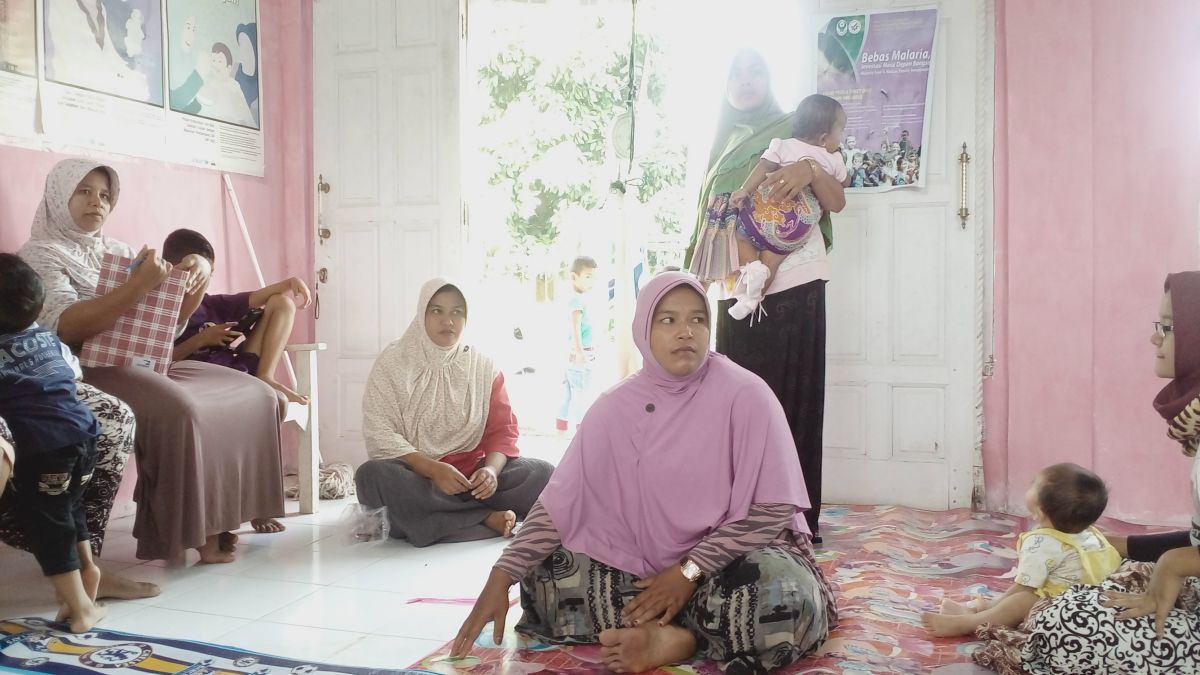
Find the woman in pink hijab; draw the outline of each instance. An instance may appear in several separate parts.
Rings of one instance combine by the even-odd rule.
[[[778,400],[760,378],[709,349],[710,319],[702,288],[689,275],[673,272],[657,276],[640,292],[633,328],[635,341],[644,359],[644,368],[603,395],[587,413],[574,440],[516,539],[494,566],[485,587],[453,644],[452,655],[465,656],[490,619],[497,644],[503,634],[510,585],[520,582],[523,617],[516,630],[544,641],[559,644],[601,643],[606,667],[616,672],[638,672],[699,657],[717,660],[728,674],[762,672],[786,666],[820,646],[837,619],[832,593],[811,556],[810,532],[802,515],[810,506],[794,443]]]

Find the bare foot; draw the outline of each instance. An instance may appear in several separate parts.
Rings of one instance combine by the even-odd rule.
[[[237,534],[230,532],[222,532],[217,535],[219,549],[224,552],[232,554],[237,551],[237,545],[239,538]]]
[[[951,637],[971,634],[976,626],[973,614],[953,615],[948,615],[932,613],[922,613],[922,623],[931,634],[936,637]]]
[[[264,377],[259,377],[261,379],[286,397],[289,402],[304,404],[309,403],[309,398],[300,394],[292,389],[275,380]]]
[[[108,598],[132,600],[157,596],[161,592],[159,587],[155,584],[144,582],[139,582],[111,573],[102,575],[97,591],[97,598]]]
[[[108,612],[108,608],[104,604],[92,602],[88,607],[73,615],[70,618],[69,626],[72,633],[82,633],[88,631],[98,623]]]
[[[221,549],[218,536],[209,536],[206,540],[205,544],[196,550],[200,555],[200,562],[206,564],[216,564],[229,563],[235,561],[235,556],[231,553]]]
[[[484,523],[486,526],[500,534],[504,538],[512,538],[517,521],[515,513],[511,510],[501,512],[497,511],[488,516]]]
[[[943,615],[949,615],[954,616],[974,613],[976,610],[973,605],[974,600],[971,603],[963,604],[950,599],[944,599],[940,606],[940,613]]]
[[[277,520],[270,518],[264,519],[252,519],[251,524],[255,531],[259,533],[275,533],[285,531],[285,526],[280,523]]]
[[[605,664],[611,671],[635,673],[652,670],[662,666],[683,662],[694,654],[696,647],[696,639],[689,631],[676,625],[658,626],[655,622],[633,629],[613,629],[602,631],[599,637]]]

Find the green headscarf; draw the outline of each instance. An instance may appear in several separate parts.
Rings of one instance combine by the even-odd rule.
[[[697,219],[685,254],[684,268],[690,267],[697,240],[707,225],[707,207],[712,197],[737,190],[746,180],[773,139],[792,137],[795,111],[783,112],[774,97],[769,94],[759,106],[751,111],[739,111],[730,104],[727,96],[723,97],[721,111],[709,158],[708,169],[699,197]],[[819,223],[828,251],[832,246],[832,229],[829,214],[826,210]],[[760,54],[751,50],[738,54],[750,53],[765,67]]]

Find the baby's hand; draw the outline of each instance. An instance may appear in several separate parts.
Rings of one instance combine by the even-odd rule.
[[[743,188],[741,188],[730,194],[730,205],[740,208],[745,206],[749,198],[749,192]]]

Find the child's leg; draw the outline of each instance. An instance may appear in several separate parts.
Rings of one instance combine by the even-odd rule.
[[[570,415],[573,392],[572,381],[572,369],[574,364],[569,364],[564,372],[563,381],[563,388],[562,399],[556,421],[556,430],[564,434],[568,432],[570,427]]]
[[[83,632],[90,629],[107,613],[107,609],[93,601],[99,581],[99,571],[92,560],[82,501],[85,479],[90,477],[95,460],[95,439],[87,442],[26,456],[17,465],[18,493],[22,495],[19,505],[35,556],[68,614],[72,632]],[[90,566],[90,595],[80,574],[85,565]]]
[[[591,366],[587,364],[580,364],[575,367],[571,384],[572,388],[572,397],[568,419],[575,428],[579,426],[589,404],[589,397],[591,382]]]
[[[944,599],[941,604],[940,609],[940,613],[944,615],[957,615],[977,613],[988,609],[993,603],[983,596],[979,596],[965,603],[960,603],[950,599]]]
[[[743,266],[752,262],[760,259],[760,252],[750,240],[740,235],[736,236],[738,251],[739,264]]]
[[[963,614],[944,614],[926,613],[922,615],[922,622],[932,635],[939,637],[959,636],[972,634],[976,628],[985,624],[996,624],[1012,627],[1018,626],[1026,617],[1033,606],[1038,600],[1038,595],[1029,591],[1021,591],[1003,597],[987,609],[979,612]]]
[[[67,607],[69,614],[69,624],[71,632],[80,633],[89,630],[107,614],[107,607],[96,603],[89,597],[79,570],[48,576],[55,590],[56,594]],[[97,584],[99,579],[97,575]]]
[[[769,288],[775,277],[780,266],[787,256],[782,254],[778,254],[770,251],[765,250],[760,253],[760,261],[768,268],[770,275],[765,281],[763,286],[764,292]]]
[[[294,302],[286,295],[278,294],[271,297],[263,307],[264,313],[247,338],[240,351],[259,355],[259,365],[255,375],[283,394],[290,402],[307,403],[307,398],[279,382],[275,378],[275,373],[287,342],[291,334],[296,310]]]

